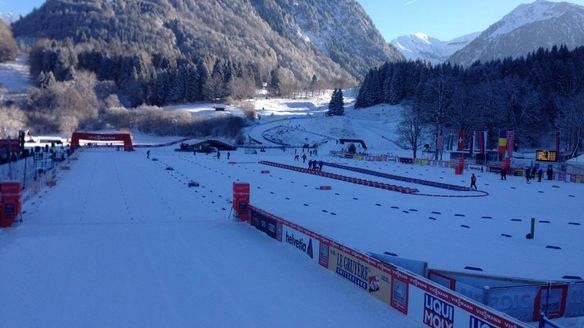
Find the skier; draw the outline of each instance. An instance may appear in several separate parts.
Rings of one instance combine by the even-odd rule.
[[[228,152],[227,154],[227,158],[229,161],[230,157],[230,152]]]
[[[217,159],[220,159],[221,154],[219,150],[217,153]]]
[[[506,180],[507,175],[507,171],[505,167],[504,166],[501,170],[501,180]]]
[[[313,160],[311,160],[308,162],[308,166],[311,171],[313,168]]]
[[[538,182],[541,182],[542,180],[543,174],[543,170],[541,167],[537,173],[538,177]]]
[[[547,179],[551,181],[553,178],[553,170],[551,166],[552,165],[548,166],[547,173]]]
[[[303,154],[302,159],[303,159],[303,163],[307,163],[306,162],[307,157],[306,154]]]
[[[147,159],[151,158],[150,157],[150,150],[148,150],[146,154],[147,154]]]
[[[299,155],[295,155],[294,158],[295,161],[299,161],[300,157]]]
[[[476,181],[477,183],[477,178],[475,174],[473,173],[471,177],[471,183],[470,187],[473,188],[475,189],[473,190],[477,190]]]
[[[319,171],[323,171],[322,170],[324,164],[322,160],[320,160],[319,163]]]
[[[531,173],[531,168],[528,167],[525,172],[525,174],[526,180],[528,184],[530,183]]]

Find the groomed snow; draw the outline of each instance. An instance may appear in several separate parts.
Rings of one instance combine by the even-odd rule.
[[[300,254],[275,242],[251,227],[228,218],[231,183],[238,178],[252,178],[242,166],[237,168],[207,156],[173,152],[172,148],[152,150],[152,157],[158,157],[159,161],[146,160],[144,149],[129,153],[106,149],[88,149],[80,152],[70,171],[64,171],[56,185],[25,205],[24,222],[16,228],[0,230],[0,327],[294,327],[302,326],[323,327],[414,327],[418,325],[332,273],[313,264]],[[201,187],[189,189],[185,184],[190,179],[201,182]],[[167,164],[176,167],[175,171],[166,170]]]

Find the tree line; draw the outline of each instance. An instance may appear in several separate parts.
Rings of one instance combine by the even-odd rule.
[[[0,20],[0,63],[13,60],[16,58],[17,52],[17,46],[10,29],[4,22]]]
[[[561,130],[563,144],[575,153],[584,140],[584,75],[580,74],[584,69],[584,46],[571,51],[564,46],[547,49],[541,48],[524,57],[490,61],[485,63],[477,62],[466,68],[448,63],[433,66],[423,61],[406,61],[386,64],[369,72],[363,82],[355,104],[357,109],[382,103],[407,105],[400,132],[407,135],[409,148],[413,148],[411,133],[425,134],[427,138],[413,138],[417,144],[427,140],[438,140],[437,136],[458,131],[488,131],[490,149],[495,145],[500,130],[515,130],[515,149],[541,147],[552,131]]]

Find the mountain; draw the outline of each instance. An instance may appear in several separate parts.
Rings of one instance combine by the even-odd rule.
[[[15,37],[44,38],[63,40],[70,38],[77,44],[89,41],[127,46],[145,51],[154,57],[162,52],[178,59],[197,57],[202,58],[211,66],[215,58],[221,58],[246,65],[255,65],[262,80],[268,80],[267,74],[277,68],[286,69],[297,81],[309,81],[315,74],[320,80],[353,82],[366,74],[368,69],[388,61],[395,61],[403,58],[395,48],[387,45],[367,14],[355,0],[308,0],[304,1],[288,0],[48,0],[38,9],[14,24]]]
[[[566,45],[570,49],[584,45],[584,7],[566,2],[552,2],[539,0],[533,3],[521,5],[490,27],[469,44],[451,56],[449,61],[467,66],[478,60],[483,61],[508,57],[517,57],[525,55],[541,47],[550,48],[554,46]]]
[[[473,33],[448,41],[442,41],[419,32],[408,35],[401,36],[390,42],[399,49],[404,57],[409,60],[414,60],[421,59],[429,62],[433,64],[438,64],[444,62],[453,54],[464,47],[481,33]]]
[[[4,21],[6,24],[10,24],[16,21],[20,18],[20,16],[13,13],[7,12],[5,13],[0,13],[0,20]]]

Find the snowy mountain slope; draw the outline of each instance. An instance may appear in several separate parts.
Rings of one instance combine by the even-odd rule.
[[[491,26],[473,41],[450,57],[449,61],[467,66],[478,60],[485,61],[500,58],[522,56],[541,47],[550,48],[554,46],[567,45],[570,49],[584,45],[584,7],[566,2],[535,1],[536,2],[519,6],[499,21]]]
[[[378,66],[388,60],[393,61],[401,59],[401,54],[393,45],[387,44],[364,9],[355,0],[336,0],[332,6],[330,1],[314,0],[306,1],[287,0],[289,1],[279,1],[284,10],[292,14],[295,22],[292,26],[297,32],[298,37],[313,44],[321,51],[340,63],[342,67],[355,75],[361,75],[363,68],[367,66],[373,67]]]
[[[408,35],[401,36],[390,42],[399,49],[406,59],[411,60],[421,59],[429,62],[433,64],[441,63],[445,61],[453,54],[464,47],[477,37],[480,33],[480,32],[468,34],[450,41],[443,41],[429,36],[423,33],[418,32]]]
[[[5,23],[10,24],[16,21],[20,18],[20,16],[13,13],[7,12],[0,12],[0,20],[4,21]]]

